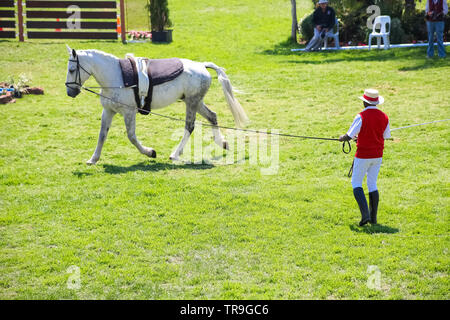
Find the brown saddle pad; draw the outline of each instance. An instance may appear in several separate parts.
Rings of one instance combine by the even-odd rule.
[[[119,62],[123,78],[124,86],[129,87],[135,86],[134,89],[135,99],[140,113],[145,115],[149,114],[152,99],[153,87],[175,79],[184,71],[183,64],[179,58],[161,59],[148,59],[148,74],[150,83],[148,92],[143,108],[140,104],[140,101],[138,93],[138,77],[135,59],[126,58],[128,59],[119,59]]]
[[[149,59],[148,68],[148,74],[152,85],[154,86],[173,80],[179,76],[184,70],[183,65],[180,59],[176,58],[172,58],[168,59]]]
[[[127,58],[128,59],[119,59],[119,64],[120,66],[124,84],[125,87],[137,86],[138,82],[138,78],[136,64],[134,60],[135,59],[131,59]]]

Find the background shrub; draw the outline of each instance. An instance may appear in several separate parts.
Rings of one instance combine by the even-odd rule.
[[[381,1],[371,0],[329,0],[329,5],[335,9],[336,15],[340,22],[340,41],[347,43],[349,41],[356,43],[363,42],[367,43],[371,30],[366,27],[367,21],[370,15],[366,11],[368,6],[376,4],[380,7],[380,15],[389,15],[392,21],[391,30],[391,44],[400,43],[427,40],[427,33],[424,10],[419,10],[415,8],[414,2],[409,1],[405,8],[405,0],[385,0]],[[310,40],[313,34],[312,15],[313,10],[300,21],[300,33],[303,40]],[[444,40],[450,39],[450,17],[446,16],[444,36]],[[312,0],[315,8],[318,1]]]
[[[395,44],[403,43],[406,41],[406,37],[405,32],[402,27],[402,24],[399,18],[392,18],[391,21],[390,39],[390,43]]]
[[[407,39],[406,41],[421,40],[427,40],[427,30],[425,21],[424,16],[424,12],[417,10],[412,11],[405,11],[402,17],[402,28],[404,29],[405,35]]]
[[[299,25],[299,33],[301,37],[302,40],[308,41],[313,37],[314,33],[314,30],[313,32],[314,27],[312,21],[312,13],[308,13],[310,14],[307,14],[300,20]]]

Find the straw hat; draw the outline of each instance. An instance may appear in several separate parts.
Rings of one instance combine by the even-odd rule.
[[[374,89],[366,89],[363,96],[359,97],[358,98],[372,105],[376,105],[381,104],[384,102],[384,98],[381,96],[379,94],[378,90]]]

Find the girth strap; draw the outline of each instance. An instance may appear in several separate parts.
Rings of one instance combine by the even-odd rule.
[[[139,83],[138,78],[138,74],[137,70],[136,61],[132,58],[127,58],[129,59],[133,69],[133,76],[134,80],[137,85],[133,88],[135,99],[138,108],[138,112],[142,114],[147,115],[150,113],[143,110],[142,110],[139,96],[139,92],[138,83]],[[147,110],[147,108],[145,107],[143,108]],[[148,110],[149,111],[150,111],[149,107]]]
[[[168,59],[146,59],[148,71],[149,83],[149,87],[147,95],[143,108],[145,111],[140,112],[143,114],[147,114],[150,112],[153,92],[153,87],[164,83],[173,80],[183,73],[184,69],[183,63],[180,59],[176,58],[170,58]],[[148,113],[144,112],[148,111]]]
[[[146,98],[144,100],[144,106],[141,108],[144,110],[138,110],[141,114],[146,115],[148,115],[149,114],[151,110],[151,106],[153,90],[153,82],[150,71],[150,66],[149,59],[145,59],[147,63],[148,71],[149,84],[148,91]]]
[[[140,103],[138,85],[138,79],[137,68],[136,63],[134,59],[129,57],[125,59],[120,59],[119,62],[122,74],[124,85],[124,87],[132,87],[133,89],[136,104],[139,109],[141,107]]]

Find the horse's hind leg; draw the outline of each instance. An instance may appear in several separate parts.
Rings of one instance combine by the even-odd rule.
[[[128,138],[133,145],[143,154],[149,156],[147,157],[156,158],[156,152],[154,149],[143,146],[141,144],[137,138],[135,133],[136,119],[136,113],[133,111],[124,114],[124,119],[127,131],[127,134]]]
[[[212,127],[212,131],[215,143],[221,147],[225,149],[228,149],[228,143],[224,138],[220,132],[219,128],[216,126],[218,125],[216,113],[211,110],[202,102],[202,104],[198,111],[199,115],[200,114],[211,123]]]
[[[186,100],[186,115],[184,135],[181,141],[174,152],[171,154],[170,159],[173,160],[179,160],[179,156],[183,153],[183,150],[191,135],[194,129],[195,125],[196,113],[198,109],[199,105],[198,103],[190,103]]]
[[[104,108],[102,113],[101,126],[97,146],[90,160],[86,161],[88,165],[94,165],[100,158],[101,153],[103,145],[106,139],[109,129],[111,125],[112,119],[115,114],[115,112],[108,109]]]

